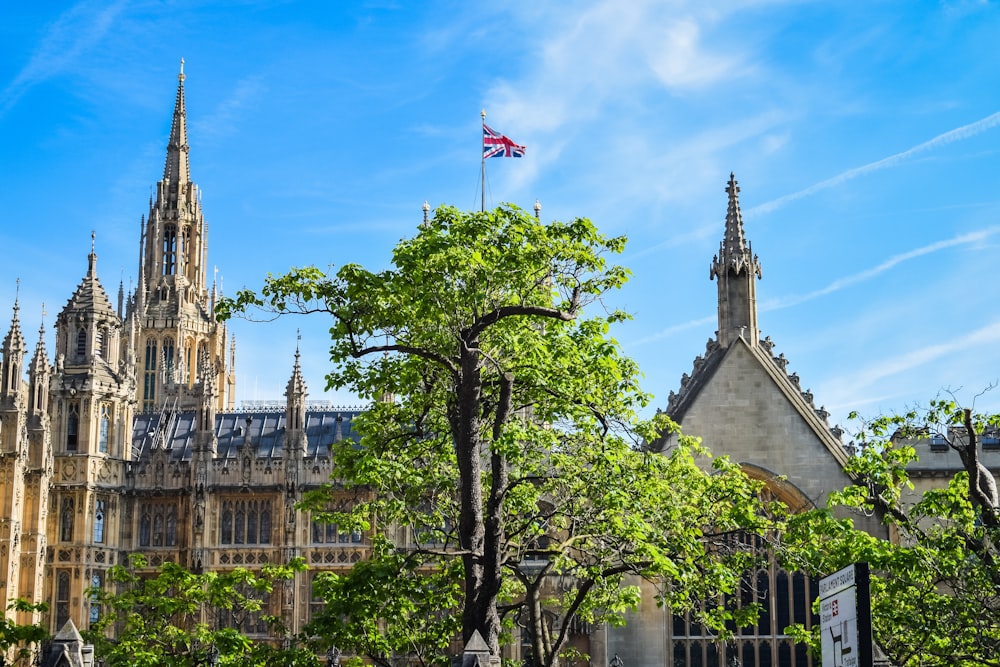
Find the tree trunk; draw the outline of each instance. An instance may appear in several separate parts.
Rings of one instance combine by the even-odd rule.
[[[462,621],[464,642],[468,642],[475,630],[479,631],[493,654],[499,656],[500,621],[496,603],[498,589],[499,571],[494,567],[499,554],[493,554],[487,559],[485,551],[486,531],[483,514],[481,473],[482,469],[481,409],[482,383],[479,365],[480,359],[477,340],[462,340],[461,367],[457,390],[458,402],[451,419],[454,442],[459,473],[459,543],[463,551],[465,594]]]

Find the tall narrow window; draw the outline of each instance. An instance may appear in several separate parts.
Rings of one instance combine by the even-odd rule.
[[[313,573],[310,581],[311,587],[310,586],[311,593],[309,605],[309,614],[311,620],[315,618],[325,609],[325,601],[321,594],[317,592],[316,588],[317,580],[324,573],[317,572]]]
[[[64,542],[71,542],[73,538],[74,510],[74,500],[71,498],[63,498],[61,507],[60,520],[60,539]]]
[[[163,275],[173,275],[175,272],[176,256],[176,246],[177,240],[176,227],[172,225],[168,225],[164,227],[163,250]]]
[[[244,544],[246,520],[245,506],[242,501],[236,504],[236,508],[234,522],[234,544]]]
[[[221,517],[221,527],[220,531],[221,537],[220,542],[223,544],[232,544],[233,532],[233,513],[231,501],[224,501]]]
[[[107,403],[102,403],[100,409],[100,416],[98,438],[98,451],[101,453],[108,453],[108,445],[110,421],[110,405]]]
[[[148,339],[146,343],[145,359],[143,383],[144,387],[143,400],[143,411],[149,412],[155,409],[155,396],[156,380],[157,358],[157,342],[153,339]]]
[[[191,226],[187,226],[184,231],[183,244],[183,258],[182,256],[183,267],[182,267],[189,278],[193,278],[191,271],[193,265],[191,258],[195,257],[191,243]]]
[[[69,619],[70,585],[70,573],[65,571],[60,571],[57,576],[56,613],[56,623],[59,628],[66,623]]]
[[[104,542],[105,520],[105,500],[97,500],[95,506],[95,510],[93,534],[93,542],[99,544]]]
[[[270,544],[271,526],[270,502],[265,500],[262,504],[260,514],[260,527],[259,544]]]
[[[164,526],[163,507],[158,507],[154,509],[152,529],[152,546],[156,547],[163,546],[164,530]]]
[[[89,622],[92,624],[97,622],[100,617],[99,592],[102,587],[102,573],[94,573],[91,578],[90,587],[90,599]]]
[[[148,509],[145,509],[140,519],[139,534],[139,545],[148,547],[150,544],[151,518],[148,512]]]
[[[99,328],[96,332],[95,349],[95,353],[105,359],[107,359],[106,352],[106,334],[105,330]]]
[[[165,542],[166,546],[176,546],[177,540],[177,507],[172,505],[167,508],[166,521],[166,535]]]
[[[79,403],[74,401],[69,404],[69,412],[67,420],[66,443],[66,450],[72,452],[78,450],[79,424]]]
[[[168,378],[173,381],[177,379],[173,377],[174,367],[174,341],[170,338],[165,338],[163,341],[163,355],[164,369]]]
[[[246,544],[257,544],[258,517],[258,510],[256,501],[251,501],[248,504],[247,531],[246,538]]]
[[[76,345],[76,358],[79,360],[84,360],[86,353],[86,345],[87,339],[86,330],[81,327],[78,331]]]

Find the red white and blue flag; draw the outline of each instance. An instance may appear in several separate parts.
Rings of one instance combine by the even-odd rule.
[[[498,157],[510,157],[519,158],[524,156],[526,147],[517,144],[507,137],[495,131],[483,124],[483,159]]]

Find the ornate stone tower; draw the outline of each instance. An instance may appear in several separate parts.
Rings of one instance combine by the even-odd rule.
[[[127,341],[122,340],[123,325],[96,274],[97,256],[92,244],[87,273],[56,319],[56,367],[50,385],[50,407],[54,460],[50,499],[49,537],[55,558],[47,583],[54,592],[53,627],[60,627],[71,617],[79,620],[95,612],[84,593],[85,588],[103,583],[104,570],[114,564],[119,548],[119,505],[124,459],[130,458],[136,387],[134,369],[127,361]]]
[[[26,348],[19,321],[19,304],[15,299],[11,325],[2,345],[3,358],[0,364],[0,507],[3,511],[0,515],[0,594],[4,594],[4,601],[17,596],[20,590],[20,566],[24,496],[24,473],[27,460],[26,441],[26,416],[27,388],[22,378]]]
[[[760,263],[745,238],[738,196],[740,189],[732,172],[726,190],[729,196],[724,236],[718,255],[714,257],[710,270],[710,278],[718,280],[718,325],[717,338],[720,345],[725,348],[741,336],[752,346],[757,346],[760,336],[757,321],[756,288],[755,276],[758,280],[762,276]]]
[[[217,399],[217,409],[233,409],[235,380],[231,363],[227,369],[226,328],[215,321],[213,313],[216,299],[215,285],[209,292],[206,279],[207,255],[207,231],[197,187],[191,180],[190,175],[182,60],[163,177],[157,185],[155,200],[151,200],[148,217],[144,219],[140,247],[139,283],[129,317],[136,320],[135,354],[138,368],[137,398],[143,412],[165,409],[195,409],[195,400],[189,391],[197,380],[199,359],[206,355],[223,380]]]
[[[50,482],[53,470],[53,459],[49,410],[49,395],[51,376],[51,368],[44,342],[45,331],[44,323],[40,326],[39,337],[29,368],[27,419],[27,457],[24,481],[25,492],[23,506],[20,597],[36,602],[43,601],[45,553],[48,542],[46,531],[48,516]],[[40,621],[40,614],[36,612],[19,619],[23,623],[34,623]]]
[[[302,500],[302,486],[305,476],[305,463],[307,450],[306,413],[307,388],[300,368],[300,353],[297,346],[292,374],[286,386],[285,433],[283,452],[285,475],[285,498],[284,545],[283,556],[286,562],[301,555],[296,534],[305,513],[296,509],[296,504]],[[309,579],[305,572],[297,572],[293,580],[287,581],[282,589],[281,610],[282,620],[286,627],[296,631],[300,629],[295,616],[295,590],[308,589]]]
[[[197,381],[192,392],[196,399],[195,433],[191,459],[191,467],[193,478],[191,504],[194,509],[194,520],[192,526],[192,547],[190,567],[195,571],[201,572],[205,562],[206,534],[205,510],[210,490],[210,468],[218,453],[218,440],[216,434],[216,407],[218,403],[218,371],[207,352],[203,352],[197,367]]]

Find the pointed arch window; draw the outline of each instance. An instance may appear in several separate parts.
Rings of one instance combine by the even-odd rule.
[[[70,574],[66,571],[60,571],[57,576],[56,611],[56,624],[59,628],[66,623],[69,619],[70,585]]]
[[[220,522],[220,544],[270,544],[272,523],[271,504],[270,500],[223,500]]]
[[[85,328],[82,327],[78,329],[76,343],[76,358],[79,360],[83,360],[86,355],[86,350],[87,336]]]
[[[173,376],[174,368],[174,343],[173,339],[168,337],[163,340],[163,348],[162,353],[165,373],[168,381],[177,381]]]
[[[139,547],[172,547],[177,545],[177,506],[172,503],[155,502],[143,505],[140,521],[139,532]]]
[[[99,328],[96,332],[95,349],[95,353],[105,359],[107,359],[106,350],[106,330]]]
[[[171,275],[175,274],[176,260],[177,233],[175,225],[167,225],[164,227],[163,248],[163,275]]]
[[[254,500],[248,503],[248,507],[246,542],[248,544],[257,544],[258,540],[257,531],[259,527],[259,518],[257,504]]]
[[[146,509],[140,518],[139,537],[139,545],[148,547],[150,545],[151,519],[148,509]]]
[[[72,452],[77,451],[79,442],[79,428],[80,424],[79,409],[79,404],[76,400],[69,404],[69,413],[67,419],[66,444],[66,450]]]
[[[155,407],[156,370],[157,368],[157,341],[151,338],[146,341],[145,362],[143,380],[143,410],[150,413]]]
[[[90,584],[90,597],[89,622],[92,624],[97,622],[100,618],[100,613],[99,594],[100,590],[103,586],[103,574],[99,572],[92,573]]]
[[[233,514],[232,501],[227,501],[223,503],[223,508],[221,518],[221,544],[231,544],[233,536]]]
[[[192,251],[191,241],[192,235],[192,227],[189,225],[184,228],[182,258],[184,266],[182,267],[189,278],[192,278],[191,271],[191,262],[190,258],[195,257],[194,253]]]
[[[152,546],[156,547],[163,546],[164,530],[164,519],[162,510],[154,513],[152,527]]]
[[[234,518],[234,544],[244,544],[245,535],[246,519],[245,504],[242,502],[237,502]]]
[[[270,503],[266,501],[260,504],[262,505],[260,512],[260,525],[259,544],[270,544],[271,524]]]
[[[166,517],[166,525],[165,540],[166,546],[175,546],[177,542],[177,510],[176,506],[172,505],[167,508]]]
[[[44,375],[39,375],[34,380],[35,384],[31,410],[36,411],[43,411],[47,410],[47,393],[49,388]]]
[[[73,538],[74,510],[74,502],[73,498],[64,498],[62,501],[60,516],[60,539],[64,542],[72,542]]]
[[[104,543],[105,527],[105,518],[106,514],[105,509],[105,500],[97,500],[95,504],[95,509],[93,533],[93,542],[99,544]]]
[[[98,437],[98,451],[101,453],[108,453],[108,448],[110,425],[110,420],[111,406],[107,403],[102,403],[100,409],[100,415]]]

